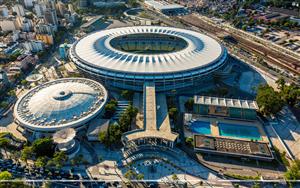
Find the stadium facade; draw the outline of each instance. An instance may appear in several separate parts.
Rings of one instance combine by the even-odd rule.
[[[168,91],[180,89],[203,83],[207,83],[211,78],[212,73],[222,72],[225,69],[228,56],[226,49],[214,39],[200,33],[194,31],[170,27],[152,26],[137,26],[133,27],[128,27],[105,30],[96,32],[89,34],[76,42],[72,47],[70,51],[70,57],[81,72],[87,76],[100,81],[105,85],[123,89],[128,89],[138,91],[143,91],[143,86],[145,82],[155,82],[156,91]]]

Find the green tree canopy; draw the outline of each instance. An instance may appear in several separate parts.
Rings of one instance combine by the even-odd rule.
[[[279,93],[277,92],[271,87],[267,85],[262,85],[258,87],[258,90],[256,98],[257,103],[259,107],[259,109],[263,114],[268,115],[275,114],[281,110],[284,104],[281,98]]]
[[[0,180],[11,180],[13,178],[11,173],[10,173],[7,171],[2,171],[4,172],[0,172]]]
[[[111,118],[115,112],[117,108],[118,102],[116,100],[112,100],[106,104],[105,109],[105,115],[107,118]]]
[[[36,157],[45,156],[52,157],[54,153],[55,145],[52,139],[50,138],[42,138],[34,141],[32,145],[32,151],[35,153]]]
[[[22,149],[21,154],[21,160],[26,161],[34,156],[33,152],[32,147],[28,146],[26,146]]]
[[[55,166],[57,168],[61,168],[68,159],[68,157],[65,152],[61,151],[57,152],[55,152],[53,157],[50,161],[49,160],[47,165],[50,166]]]
[[[125,90],[124,89],[121,93],[121,95],[124,99],[128,100],[132,100],[134,93],[133,91]]]
[[[288,180],[299,180],[300,178],[300,160],[295,160],[285,174],[285,178]]]

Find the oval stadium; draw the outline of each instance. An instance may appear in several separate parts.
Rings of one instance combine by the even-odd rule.
[[[64,78],[42,84],[30,90],[17,100],[14,111],[15,122],[30,132],[38,132],[51,133],[66,128],[78,128],[82,127],[101,112],[107,100],[107,90],[99,83],[90,79],[80,78]]]
[[[87,76],[98,80],[106,85],[118,88],[142,91],[144,82],[154,82],[157,91],[169,91],[183,88],[206,82],[212,76],[207,76],[216,71],[222,71],[226,64],[227,56],[227,52],[225,48],[215,40],[210,37],[194,31],[170,27],[152,26],[137,26],[133,27],[128,27],[105,30],[96,32],[89,34],[76,42],[72,47],[70,51],[70,57],[80,71]]]

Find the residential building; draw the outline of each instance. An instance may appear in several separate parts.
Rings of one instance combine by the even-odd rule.
[[[30,8],[33,7],[33,0],[23,0],[24,4],[24,5],[26,8]]]
[[[23,6],[19,4],[17,4],[12,7],[13,12],[16,12],[18,16],[25,16],[25,11]]]
[[[9,16],[9,12],[7,6],[3,5],[1,5],[0,8],[0,17],[8,17]]]
[[[9,17],[11,18],[0,19],[0,26],[3,32],[4,31],[13,31],[17,30],[16,21],[14,17]]]
[[[43,42],[34,40],[30,40],[32,41],[27,41],[23,43],[23,46],[27,51],[32,52],[38,52],[43,50],[44,46]]]
[[[54,26],[58,25],[58,20],[56,12],[54,9],[46,9],[46,11],[44,13],[44,18],[46,23],[49,24],[56,25]]]
[[[42,3],[37,3],[39,4],[34,4],[34,12],[35,12],[37,17],[42,18],[44,17],[44,13],[46,10],[46,5]]]

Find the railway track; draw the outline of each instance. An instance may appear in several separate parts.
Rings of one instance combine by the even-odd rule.
[[[300,60],[297,59],[286,55],[268,48],[268,47],[262,45],[255,42],[252,42],[234,33],[229,33],[225,30],[221,28],[212,26],[211,24],[207,24],[207,23],[196,16],[192,15],[187,15],[189,16],[185,16],[178,18],[183,23],[197,27],[214,35],[219,35],[217,34],[224,33],[230,35],[236,39],[238,43],[237,45],[244,49],[245,50],[253,53],[257,55],[258,56],[262,57],[270,63],[274,65],[276,65],[295,74],[300,75],[299,69],[300,67]]]

